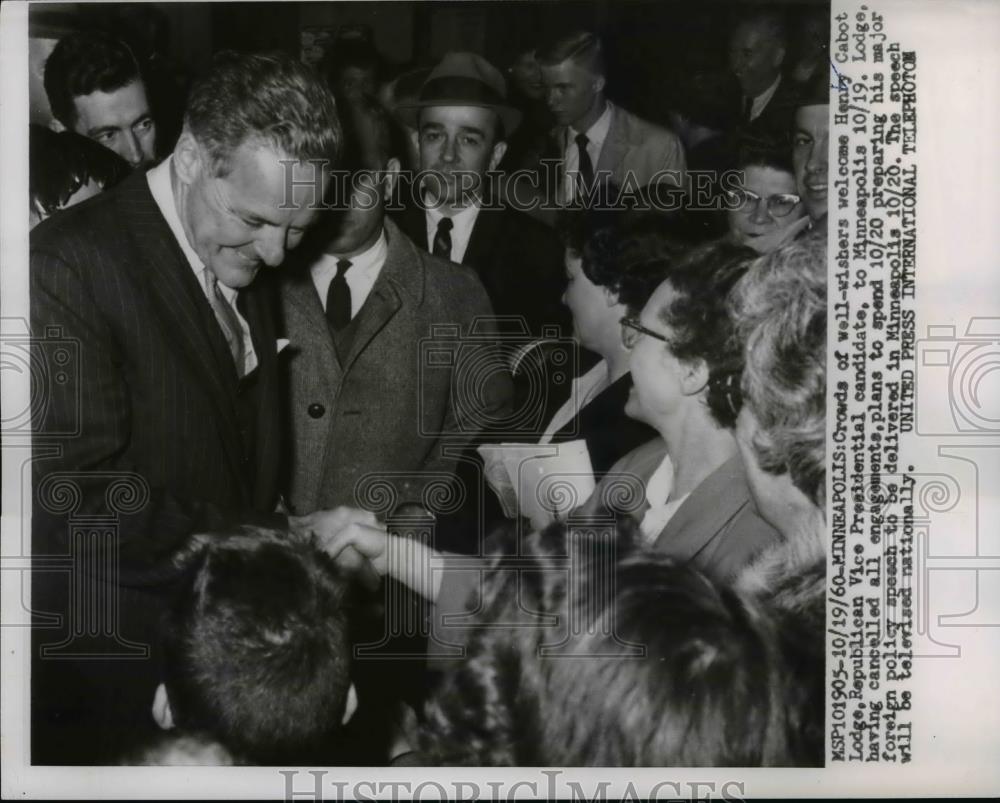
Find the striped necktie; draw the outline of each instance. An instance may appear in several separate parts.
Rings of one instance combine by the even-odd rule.
[[[246,354],[243,335],[243,330],[235,310],[222,292],[217,279],[211,271],[206,269],[206,273],[210,286],[208,299],[232,355],[238,377],[242,378],[244,374]]]

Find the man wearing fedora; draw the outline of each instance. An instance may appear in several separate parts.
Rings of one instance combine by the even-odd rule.
[[[644,120],[608,101],[605,95],[605,66],[601,40],[592,32],[578,31],[559,37],[538,53],[549,108],[556,120],[549,155],[558,162],[557,180],[548,197],[559,206],[574,204],[588,205],[589,200],[601,197],[600,190],[610,184],[632,192],[651,183],[665,182],[682,187],[686,160],[681,142],[674,133]]]
[[[435,255],[476,269],[497,315],[507,317],[505,329],[516,332],[520,321],[536,336],[548,325],[568,332],[568,315],[560,300],[563,288],[562,249],[553,231],[499,199],[496,168],[506,152],[506,139],[521,123],[521,113],[508,103],[506,82],[500,72],[481,56],[467,52],[451,52],[429,73],[416,99],[400,106],[396,113],[413,129],[420,171],[397,221],[415,243]]]

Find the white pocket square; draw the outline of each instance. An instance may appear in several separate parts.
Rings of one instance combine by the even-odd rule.
[[[279,354],[287,347],[290,345],[290,340],[283,338],[278,338],[276,342],[276,353]]]

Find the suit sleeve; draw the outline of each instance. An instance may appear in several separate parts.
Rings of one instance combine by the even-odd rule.
[[[33,465],[35,495],[33,510],[36,554],[64,554],[68,552],[68,517],[99,516],[115,521],[119,539],[120,581],[127,584],[155,583],[172,575],[171,560],[194,533],[222,530],[244,524],[287,526],[285,516],[223,509],[206,501],[177,498],[167,488],[151,486],[143,475],[143,468],[126,459],[132,427],[142,426],[130,403],[126,372],[126,357],[99,309],[81,267],[46,251],[32,250],[30,270],[31,327],[34,338],[33,373],[49,380],[42,386],[32,387],[32,415],[36,459]],[[46,355],[48,344],[60,341],[70,344],[79,361],[76,369],[62,373],[54,369]],[[51,472],[69,473],[61,483]],[[118,487],[117,494],[108,491],[109,487]]]

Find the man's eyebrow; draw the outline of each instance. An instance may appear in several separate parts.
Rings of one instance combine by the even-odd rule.
[[[464,133],[471,133],[476,134],[480,136],[485,137],[486,135],[485,131],[477,127],[471,126],[461,126],[460,131]]]
[[[147,110],[138,115],[129,125],[130,128],[135,126],[137,124],[146,120],[151,120],[152,118],[151,112]]]
[[[88,129],[87,136],[93,138],[106,133],[111,133],[119,131],[120,127],[108,125],[90,129]]]

